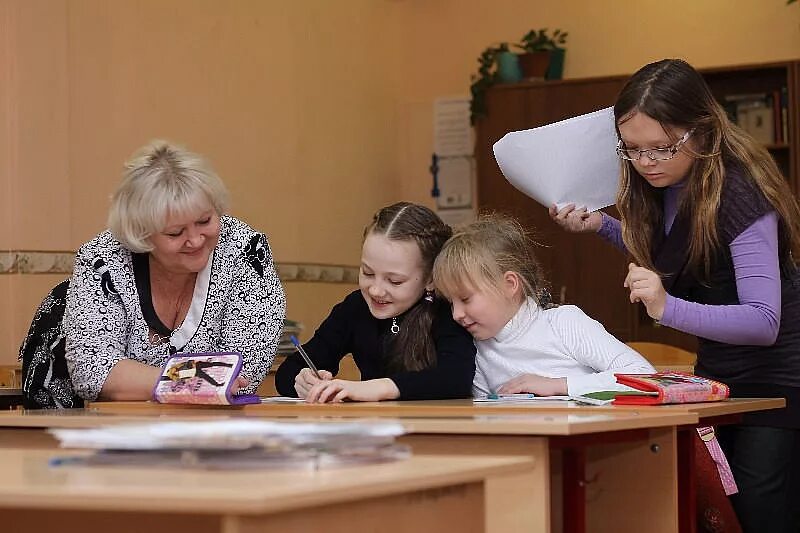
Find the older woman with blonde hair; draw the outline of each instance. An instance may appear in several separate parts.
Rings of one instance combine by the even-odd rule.
[[[244,357],[238,385],[242,392],[254,392],[271,365],[285,316],[285,298],[265,235],[225,213],[228,195],[224,184],[200,156],[163,141],[155,141],[142,148],[127,162],[122,183],[113,195],[108,228],[79,249],[69,287],[63,325],[66,338],[65,357],[75,392],[84,399],[135,400],[148,399],[168,355],[179,352],[239,351]]]

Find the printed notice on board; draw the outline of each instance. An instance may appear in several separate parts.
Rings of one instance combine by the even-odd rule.
[[[434,151],[439,157],[462,156],[472,156],[474,147],[473,132],[470,122],[470,99],[465,97],[436,98],[434,105]]]
[[[471,157],[450,157],[439,161],[439,171],[438,175],[440,194],[436,200],[438,208],[460,208],[472,206],[472,187],[473,163]]]

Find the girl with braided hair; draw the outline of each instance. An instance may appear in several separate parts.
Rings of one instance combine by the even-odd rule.
[[[496,394],[533,393],[537,395],[580,395],[591,391],[620,389],[613,373],[650,373],[656,371],[643,357],[609,333],[597,322],[572,305],[556,306],[552,304],[533,250],[535,244],[520,224],[512,218],[494,214],[485,216],[455,234],[444,246],[435,262],[433,276],[436,287],[452,304],[452,315],[475,339],[477,358],[473,389],[475,397]]]
[[[402,202],[379,209],[364,232],[358,290],[354,291],[335,307],[304,347],[319,370],[319,379],[299,358],[290,357],[278,368],[275,386],[281,395],[301,397],[312,403],[337,402],[345,400],[374,401],[394,399],[413,400],[469,397],[475,368],[475,348],[469,334],[452,319],[447,302],[435,296],[431,270],[436,256],[453,231],[434,212],[424,206]],[[361,374],[362,381],[334,379],[341,360],[348,352],[352,354]]]

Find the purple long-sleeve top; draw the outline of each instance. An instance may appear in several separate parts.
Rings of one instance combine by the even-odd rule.
[[[733,240],[729,247],[733,262],[739,305],[709,305],[687,301],[667,294],[664,312],[659,323],[678,330],[715,341],[731,344],[768,346],[775,343],[779,329],[781,314],[781,284],[778,254],[778,219],[776,211],[771,211],[756,220]],[[599,236],[625,251],[619,220],[603,213]],[[665,234],[669,234],[677,212],[678,198],[683,184],[667,187],[664,194]]]

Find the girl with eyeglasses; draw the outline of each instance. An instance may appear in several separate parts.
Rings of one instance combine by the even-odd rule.
[[[624,86],[614,107],[622,170],[616,205],[622,220],[568,206],[560,210],[550,209],[551,218],[568,231],[595,232],[632,256],[624,286],[630,290],[631,303],[642,302],[649,316],[664,325],[699,337],[696,373],[729,384],[732,397],[786,397],[787,408],[746,415],[740,424],[718,427],[718,436],[729,460],[740,492],[731,498],[744,531],[798,531],[798,479],[800,459],[800,275],[791,252],[800,250],[800,208],[789,186],[766,148],[730,121],[699,73],[683,60],[664,60],[644,66]]]

